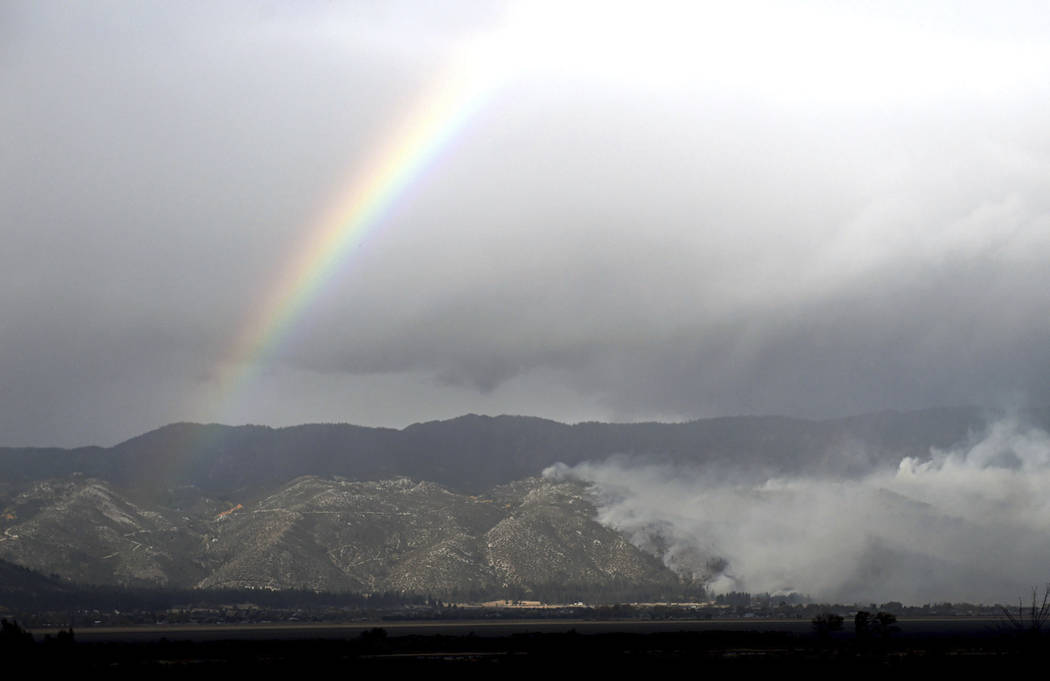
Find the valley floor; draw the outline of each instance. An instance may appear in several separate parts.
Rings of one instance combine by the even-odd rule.
[[[192,671],[346,671],[442,665],[461,671],[619,670],[686,669],[779,671],[807,668],[854,673],[1000,672],[1039,663],[1048,641],[1045,635],[1018,635],[1002,628],[997,621],[980,618],[901,619],[901,631],[891,637],[860,639],[848,631],[822,637],[790,620],[740,620],[653,622],[636,621],[400,622],[358,623],[340,626],[310,624],[235,626],[84,628],[71,637],[38,631],[34,642],[0,642],[0,652],[6,660],[30,663],[43,667],[74,667],[78,670],[113,670],[137,673]]]

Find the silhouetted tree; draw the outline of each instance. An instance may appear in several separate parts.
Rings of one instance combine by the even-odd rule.
[[[871,633],[871,613],[867,611],[858,611],[854,618],[854,624],[855,634],[858,639],[866,639]]]
[[[894,614],[881,611],[874,615],[867,611],[858,611],[854,618],[855,633],[858,639],[878,638],[883,639],[887,638],[892,634],[900,630],[896,625],[897,619]]]
[[[16,657],[24,653],[33,646],[33,637],[29,632],[25,630],[13,620],[0,619],[0,654],[7,658],[11,658]]]
[[[1008,623],[1007,628],[1016,633],[1025,633],[1031,635],[1039,635],[1050,620],[1050,582],[1045,586],[1041,602],[1037,601],[1037,589],[1033,587],[1030,607],[1026,609],[1021,599],[1019,599],[1016,615],[1008,608],[1002,606],[1002,612]]]
[[[896,625],[897,619],[894,614],[880,611],[875,616],[871,624],[871,628],[873,635],[883,638],[886,638],[901,630]]]
[[[818,637],[825,638],[829,636],[833,632],[842,630],[844,619],[841,615],[830,612],[826,612],[817,615],[811,621],[814,632]]]

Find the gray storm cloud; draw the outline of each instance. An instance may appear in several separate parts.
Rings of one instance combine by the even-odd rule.
[[[661,557],[676,572],[705,582],[712,591],[797,592],[822,600],[864,602],[896,600],[918,604],[938,601],[1007,602],[1046,580],[1050,551],[1044,539],[1050,528],[1050,504],[1044,492],[1050,482],[1050,434],[1021,427],[1014,421],[1001,421],[970,441],[945,451],[933,450],[928,459],[903,458],[895,469],[876,471],[856,479],[829,479],[818,474],[786,478],[741,480],[701,469],[640,464],[619,458],[569,467],[560,464],[545,470],[545,476],[582,480],[594,486],[600,522],[625,533],[636,545]]]
[[[110,444],[167,422],[185,420],[285,424],[319,420],[395,426],[468,412],[533,414],[558,419],[674,419],[747,413],[827,417],[872,410],[963,403],[1049,403],[1050,197],[1049,79],[1045,12],[1020,5],[995,9],[815,4],[787,12],[779,3],[748,2],[742,10],[699,3],[661,3],[644,12],[635,4],[449,3],[431,11],[413,3],[180,4],[8,2],[0,10],[0,89],[0,124],[0,444]],[[491,34],[519,47],[504,83],[361,237],[236,396],[222,395],[215,379],[233,344],[324,213],[440,76],[457,47]]]

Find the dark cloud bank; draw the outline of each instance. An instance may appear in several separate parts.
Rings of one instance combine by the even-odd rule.
[[[989,20],[973,7],[950,13],[845,6],[814,17],[780,17],[776,33],[731,10],[682,20],[611,9],[589,35],[568,23],[528,20],[527,6],[454,4],[435,22],[407,6],[237,5],[167,9],[158,4],[6,4],[0,62],[4,134],[0,171],[0,443],[12,445],[110,443],[175,420],[271,423],[342,421],[395,426],[468,412],[534,414],[559,419],[684,419],[716,415],[773,413],[817,417],[944,404],[1045,404],[1050,402],[1050,269],[1048,93],[1042,12],[1013,7]],[[357,247],[299,316],[286,340],[235,395],[220,395],[215,377],[235,338],[319,216],[436,76],[457,44],[495,29],[539,46]],[[634,25],[637,41],[708,31],[665,54],[661,49],[623,51]],[[861,48],[886,38],[897,48],[876,64]],[[756,16],[776,18],[780,9],[758,3]],[[821,60],[806,44],[841,56]]]

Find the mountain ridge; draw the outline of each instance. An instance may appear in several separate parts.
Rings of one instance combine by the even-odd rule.
[[[531,593],[557,584],[588,588],[635,587],[673,589],[688,586],[661,562],[598,521],[590,494],[581,483],[532,478],[499,487],[482,496],[458,494],[434,483],[403,478],[367,482],[302,475],[264,498],[228,506],[198,494],[193,506],[138,505],[104,481],[81,477],[33,484],[7,504],[0,525],[0,566],[15,565],[82,584],[179,589],[295,589],[319,592],[464,594]]]
[[[400,430],[340,424],[305,424],[282,428],[183,423],[169,424],[109,448],[0,448],[0,559],[88,584],[200,589],[302,589],[319,591],[562,594],[590,589],[654,589],[662,594],[705,583],[720,564],[716,553],[694,560],[700,571],[682,579],[645,547],[667,543],[659,523],[630,539],[598,522],[594,496],[584,484],[540,473],[557,462],[569,466],[616,456],[634,463],[697,466],[705,476],[732,475],[734,480],[796,474],[846,478],[898,463],[903,456],[928,458],[939,449],[967,445],[1004,415],[972,406],[908,412],[890,411],[826,421],[773,417],[730,417],[669,424],[562,423],[533,417],[465,415],[452,420],[417,423]],[[1050,407],[1017,416],[1025,425],[1048,429]]]
[[[532,475],[559,461],[569,465],[616,455],[751,470],[758,474],[785,475],[818,468],[830,475],[854,475],[908,456],[926,458],[933,447],[943,449],[966,440],[1003,413],[972,406],[909,411],[885,411],[837,419],[817,420],[778,416],[737,416],[668,423],[653,422],[625,423],[584,422],[571,424],[531,416],[467,414],[453,419],[415,423],[400,429],[328,423],[285,426],[172,423],[109,447],[47,448],[0,448],[0,500],[4,485],[79,474],[105,480],[125,490],[150,494],[181,485],[194,485],[214,496],[243,495],[248,489],[260,494],[300,475],[338,476],[369,481],[399,476],[433,481],[463,492],[478,492]],[[1022,419],[1050,430],[1050,407],[1024,411]]]

